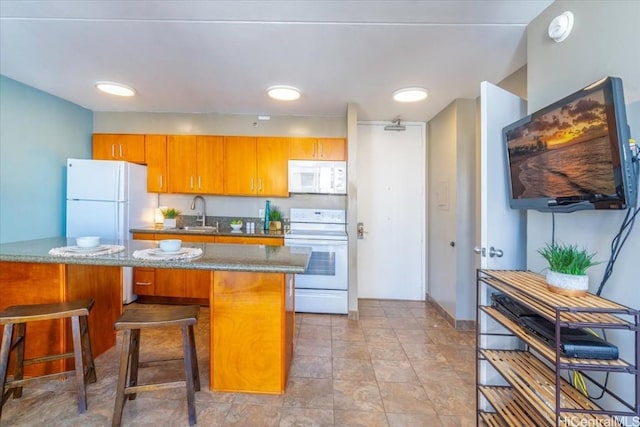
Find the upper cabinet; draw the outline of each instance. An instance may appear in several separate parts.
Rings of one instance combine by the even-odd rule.
[[[290,138],[289,153],[290,160],[323,160],[342,161],[346,160],[346,140],[343,138]]]
[[[225,194],[234,195],[288,196],[288,164],[289,138],[266,137],[262,138],[238,136],[226,136],[224,144],[224,186]]]
[[[93,134],[93,159],[100,160],[118,160],[144,164],[146,162],[145,155],[145,135],[131,134]]]
[[[146,135],[145,138],[147,169],[147,191],[158,193],[166,193],[168,188],[167,183],[167,152],[166,143],[167,139],[166,135]]]
[[[167,162],[168,192],[175,193],[222,194],[223,190],[224,148],[224,138],[220,136],[170,135],[167,138]]]

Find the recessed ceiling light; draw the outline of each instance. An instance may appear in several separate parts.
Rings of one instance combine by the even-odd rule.
[[[100,81],[95,84],[97,89],[103,92],[113,95],[127,97],[134,96],[136,92],[134,89],[126,85],[115,82],[105,81]]]
[[[410,88],[405,88],[397,90],[393,93],[393,100],[400,102],[415,102],[423,100],[427,98],[428,94],[426,89],[417,87]]]
[[[278,85],[276,86],[272,86],[267,89],[267,92],[270,97],[277,100],[286,101],[290,101],[295,100],[300,98],[300,90],[297,88],[292,86]]]

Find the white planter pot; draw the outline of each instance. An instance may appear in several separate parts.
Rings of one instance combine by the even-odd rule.
[[[569,296],[583,296],[587,294],[589,283],[588,275],[573,275],[555,272],[555,271],[548,270],[546,276],[546,280],[549,290],[553,292]]]
[[[176,228],[177,221],[176,218],[170,219],[165,218],[163,221],[164,228]]]

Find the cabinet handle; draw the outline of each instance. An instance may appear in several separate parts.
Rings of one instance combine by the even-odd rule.
[[[254,191],[254,178],[251,178],[251,191]]]
[[[258,183],[259,183],[258,187],[258,191],[261,192],[263,191],[262,180],[262,178],[259,178]]]
[[[190,176],[190,188],[193,189],[194,187],[194,177],[192,176]]]
[[[153,284],[150,282],[138,282],[138,281],[134,284],[142,286],[149,286]]]
[[[319,143],[319,157],[322,158],[324,157],[323,144],[324,143]]]
[[[119,144],[119,153],[121,159],[123,156],[122,144]]]
[[[112,151],[111,149],[112,154],[112,158],[115,158],[115,144],[112,144]]]
[[[202,188],[201,181],[201,176],[198,176],[198,188],[200,189]]]
[[[159,188],[161,188],[162,190],[163,186],[163,177],[161,174],[159,177]]]

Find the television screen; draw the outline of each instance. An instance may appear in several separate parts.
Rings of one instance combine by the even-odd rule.
[[[536,209],[542,211],[569,212],[586,209],[625,209],[636,205],[636,182],[629,143],[630,136],[627,122],[621,79],[608,77],[558,101],[508,126],[503,129],[503,141],[506,147],[511,207],[515,209]]]

